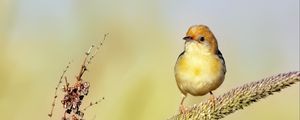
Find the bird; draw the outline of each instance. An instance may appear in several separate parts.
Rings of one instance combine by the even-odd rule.
[[[226,72],[226,68],[225,61],[221,52],[218,47],[217,40],[212,32],[207,25],[192,25],[188,30],[185,37],[182,37],[184,41],[185,39],[184,50],[178,57],[175,66],[174,70],[176,82],[178,87],[182,94],[182,98],[181,100],[179,109],[181,113],[185,113],[187,109],[184,107],[183,103],[188,94],[195,96],[203,96],[210,92],[210,98],[213,102],[213,108],[215,105],[215,99],[214,94],[211,92],[215,90],[224,82]]]

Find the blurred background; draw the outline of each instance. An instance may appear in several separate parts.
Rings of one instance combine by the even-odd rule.
[[[83,78],[91,83],[90,94],[86,97],[84,106],[91,101],[96,101],[105,96],[105,100],[85,112],[85,119],[90,120],[96,117],[96,120],[163,120],[177,113],[181,96],[174,78],[173,68],[178,55],[183,51],[183,37],[189,26],[196,24],[206,24],[211,28],[218,40],[220,49],[226,61],[228,71],[223,85],[215,91],[215,95],[220,95],[231,89],[240,85],[282,72],[299,70],[299,0],[253,0],[249,1],[243,0],[224,0],[220,1],[204,0],[182,0],[178,1],[170,0],[134,0],[128,1],[113,0],[0,0],[0,115],[2,120],[44,120],[49,119],[47,115],[50,110],[55,88],[61,74],[68,62],[73,60],[71,68],[67,73],[69,80],[74,80],[84,56],[84,52],[92,45],[102,39],[105,33],[111,33],[100,52],[93,61]],[[276,120],[299,120],[299,83],[280,92],[242,110],[228,116],[223,120],[265,120],[269,119]],[[62,106],[59,102],[63,93],[60,92],[55,109],[53,120],[61,119],[62,113]],[[209,96],[197,97],[189,96],[185,102],[186,105],[192,105],[207,99]]]

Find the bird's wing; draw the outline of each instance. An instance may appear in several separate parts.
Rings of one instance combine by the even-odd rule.
[[[177,60],[186,52],[184,51],[178,56]]]
[[[225,61],[222,54],[220,50],[217,50],[217,55],[218,57],[221,61],[224,66],[224,71],[223,69],[225,75],[226,71],[226,66]]]

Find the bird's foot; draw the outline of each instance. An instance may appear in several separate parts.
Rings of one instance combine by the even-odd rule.
[[[186,114],[188,110],[184,105],[180,105],[179,110],[180,110],[180,114]]]
[[[212,106],[212,110],[215,110],[216,99],[214,95],[211,93],[211,95],[209,99],[211,102]]]

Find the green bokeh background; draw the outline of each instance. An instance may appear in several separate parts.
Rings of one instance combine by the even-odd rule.
[[[50,109],[55,87],[62,71],[69,61],[74,60],[68,73],[69,79],[73,79],[79,69],[84,53],[90,45],[102,39],[104,33],[110,32],[109,37],[89,68],[89,72],[83,78],[91,83],[90,93],[84,101],[94,101],[106,97],[104,101],[88,110],[85,117],[89,120],[95,117],[98,120],[156,120],[165,119],[177,113],[181,95],[176,85],[173,72],[173,68],[177,57],[183,49],[184,40],[181,40],[189,26],[196,24],[205,24],[209,26],[217,38],[226,61],[228,71],[223,85],[213,93],[219,95],[239,85],[282,72],[299,70],[299,0],[253,0],[249,1],[243,0],[151,0],[134,0],[128,1],[118,0],[0,0],[0,115],[2,120],[44,120],[49,119],[47,115]],[[297,84],[246,108],[226,117],[224,120],[283,120],[299,120],[299,82]],[[192,105],[208,98],[208,96],[198,97],[189,96],[185,102],[186,105]],[[62,115],[62,107],[58,100],[53,119],[59,119]]]

